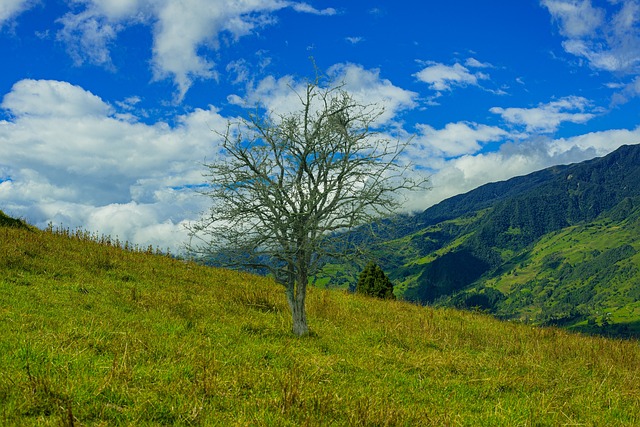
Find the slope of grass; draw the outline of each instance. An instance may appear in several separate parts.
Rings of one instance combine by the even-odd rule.
[[[1,210],[0,211],[0,227],[11,227],[24,228],[28,228],[28,225],[24,222],[20,220],[12,218],[8,216]]]
[[[545,329],[498,321],[486,316],[449,309],[432,309],[399,302],[382,301],[312,287],[307,301],[312,335],[298,340],[290,334],[289,314],[282,290],[265,278],[203,267],[162,256],[130,252],[105,245],[29,229],[0,227],[0,426],[222,425],[348,425],[503,426],[588,425],[631,426],[640,424],[640,348],[636,342],[575,335],[556,329]]]

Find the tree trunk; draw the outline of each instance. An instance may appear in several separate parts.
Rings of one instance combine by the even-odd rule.
[[[290,303],[292,314],[292,332],[297,336],[301,336],[309,334],[309,329],[307,323],[306,313],[305,306],[305,297],[298,294],[296,298],[294,299],[293,304]]]
[[[288,302],[292,315],[292,332],[297,336],[307,335],[309,331],[306,314],[306,291],[308,279],[305,266],[301,269],[299,268],[297,277],[295,281],[292,280],[288,285],[286,294]]]

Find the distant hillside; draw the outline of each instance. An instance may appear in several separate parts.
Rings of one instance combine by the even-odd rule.
[[[595,332],[627,335],[640,333],[640,258],[635,255],[640,248],[637,217],[640,204],[640,145],[622,147],[605,157],[571,165],[559,166],[501,182],[488,184],[462,195],[450,198],[414,217],[376,250],[386,271],[396,283],[396,296],[422,303],[482,308],[505,318],[515,318],[545,324],[558,324]],[[573,245],[540,247],[546,242],[553,242],[558,235],[564,236]],[[601,267],[597,270],[585,266],[594,263]],[[531,297],[523,289],[536,293]],[[515,281],[508,275],[521,277]],[[542,280],[548,285],[535,284]]]
[[[579,204],[581,199],[595,197],[594,190],[605,191],[610,202],[587,209],[592,215],[606,206],[612,207],[611,201],[615,200],[619,201],[625,197],[637,196],[640,191],[639,185],[640,173],[640,145],[622,146],[622,147],[605,157],[591,160],[576,164],[556,166],[526,175],[499,182],[487,184],[464,194],[452,197],[426,210],[422,214],[415,217],[415,222],[423,226],[432,225],[500,204],[506,209],[515,200],[534,197],[542,194],[567,196]],[[577,217],[573,219],[588,219]],[[576,213],[571,211],[573,217]],[[581,188],[581,184],[587,186]]]
[[[449,198],[426,210],[422,214],[415,216],[415,222],[423,227],[432,225],[469,214],[492,206],[499,202],[522,194],[547,184],[569,167],[560,165],[524,176],[515,177],[505,181],[486,184],[469,192]]]
[[[2,211],[0,209],[0,227],[4,226],[5,227],[13,227],[24,228],[28,227],[27,224],[20,220],[12,218],[8,216]]]
[[[539,328],[498,321],[488,316],[450,309],[371,299],[338,291],[310,288],[307,305],[312,336],[297,339],[290,334],[288,307],[282,289],[263,277],[209,268],[163,256],[134,252],[95,242],[86,233],[48,232],[0,224],[0,423],[4,426],[159,425],[196,426],[263,425],[285,426],[316,425],[390,426],[395,425],[596,425],[635,426],[640,424],[640,401],[636,396],[640,350],[636,342],[582,336],[551,328]],[[602,254],[608,261],[623,254]]]

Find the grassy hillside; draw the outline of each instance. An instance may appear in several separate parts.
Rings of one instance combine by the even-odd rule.
[[[402,302],[379,301],[335,291],[311,288],[307,307],[313,335],[299,340],[290,335],[289,316],[282,290],[267,279],[204,267],[162,256],[129,251],[88,241],[83,233],[73,237],[21,227],[0,226],[0,426],[215,425],[414,425],[499,426],[588,425],[631,426],[640,424],[640,348],[637,342],[573,335],[562,330],[502,322],[486,316],[453,310],[425,308]]]
[[[2,211],[0,209],[0,227],[10,227],[27,228],[28,226],[27,224],[20,220],[12,218],[8,216]]]

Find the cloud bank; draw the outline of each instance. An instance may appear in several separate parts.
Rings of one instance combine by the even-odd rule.
[[[186,236],[182,225],[202,210],[204,201],[197,199],[188,187],[202,183],[200,162],[216,153],[212,129],[224,130],[227,121],[213,108],[206,110],[199,109],[178,118],[178,124],[173,127],[161,122],[149,125],[121,118],[116,109],[88,91],[65,82],[46,80],[21,80],[4,97],[1,106],[13,119],[0,121],[0,160],[0,202],[3,208],[17,215],[26,217],[42,228],[49,222],[116,235],[140,244],[159,244],[176,249]]]
[[[546,137],[534,137],[529,139],[503,144],[497,151],[484,153],[475,152],[445,162],[441,162],[431,177],[432,190],[422,194],[417,194],[412,197],[408,206],[409,209],[422,210],[452,196],[472,190],[483,184],[505,180],[517,176],[525,175],[554,165],[575,163],[605,155],[626,144],[640,144],[640,126],[632,130],[621,129],[590,133],[569,138],[554,139]]]
[[[61,81],[24,79],[16,83],[4,97],[0,106],[8,119],[0,121],[0,206],[10,214],[27,218],[37,226],[44,227],[50,222],[112,235],[143,246],[151,244],[177,252],[188,237],[184,226],[208,208],[208,201],[193,190],[204,183],[202,162],[213,160],[219,151],[215,131],[223,131],[231,117],[223,116],[217,108],[197,109],[178,117],[173,125],[160,121],[148,125],[136,117],[136,99],[125,99],[112,105],[82,87]],[[407,210],[421,210],[445,198],[490,182],[528,173],[554,164],[575,162],[606,154],[621,145],[640,143],[640,129],[597,132],[566,139],[528,136],[505,127],[460,121],[438,128],[420,123],[405,158],[415,164],[418,172],[431,174],[433,191],[412,195]],[[336,64],[328,75],[344,83],[345,88],[368,102],[381,102],[388,107],[380,123],[395,130],[399,138],[409,137],[396,123],[403,111],[417,107],[416,94],[398,87],[380,76],[379,71],[352,64]],[[258,102],[275,111],[286,112],[297,108],[300,102],[289,90],[304,83],[289,76],[264,79],[250,89],[243,102]],[[591,109],[587,100],[570,98],[544,104],[535,108],[560,115],[566,108]],[[505,121],[535,128],[537,121],[525,115],[509,116],[504,108]],[[487,144],[500,144],[498,151],[484,152]],[[561,120],[578,119],[572,116]]]

